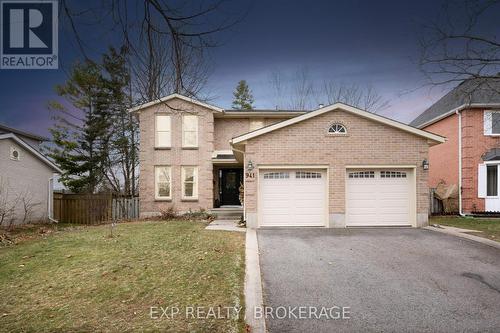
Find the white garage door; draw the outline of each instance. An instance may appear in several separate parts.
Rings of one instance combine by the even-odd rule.
[[[325,226],[326,212],[326,172],[321,170],[259,170],[260,194],[259,203],[260,226]]]
[[[347,171],[347,196],[346,200],[347,218],[346,224],[349,226],[394,226],[411,225],[410,220],[410,178],[412,171],[406,170],[392,170],[374,170],[352,171]]]

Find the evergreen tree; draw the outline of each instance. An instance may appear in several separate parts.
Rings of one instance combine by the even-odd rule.
[[[254,98],[248,85],[245,80],[240,80],[233,94],[234,97],[232,105],[232,109],[253,109]]]
[[[111,47],[108,53],[104,55],[103,60],[104,81],[108,89],[109,97],[109,111],[112,121],[110,137],[110,145],[111,149],[107,161],[106,172],[105,174],[114,191],[122,193],[126,195],[137,195],[137,176],[136,171],[138,164],[138,122],[135,116],[128,111],[132,107],[131,88],[131,82],[127,60],[128,52],[126,48],[122,47],[119,51]]]
[[[58,102],[53,102],[49,104],[50,109],[58,112],[54,118],[56,122],[54,126],[50,131],[53,137],[54,146],[49,148],[49,155],[62,170],[61,180],[71,191],[78,192],[94,193],[98,190],[104,175],[105,160],[109,152],[109,136],[110,118],[108,112],[108,93],[98,65],[90,60],[72,67],[69,78],[65,84],[56,87],[56,92],[71,105],[70,109]]]

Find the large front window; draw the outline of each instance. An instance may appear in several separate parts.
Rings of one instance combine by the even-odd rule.
[[[488,165],[487,168],[487,196],[497,196],[498,194],[498,166],[496,165]]]
[[[198,194],[197,192],[198,188],[198,184],[197,175],[198,171],[197,167],[191,166],[183,166],[182,169],[182,199],[197,199]]]
[[[166,200],[172,198],[171,193],[171,168],[168,166],[155,166],[155,199],[160,200]]]
[[[184,115],[182,123],[182,141],[183,147],[198,147],[198,117],[194,115]]]
[[[171,147],[171,117],[168,115],[156,115],[156,124],[155,147]]]

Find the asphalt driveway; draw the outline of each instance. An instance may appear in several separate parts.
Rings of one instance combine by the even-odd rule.
[[[258,230],[261,271],[263,281],[264,303],[270,308],[266,322],[269,332],[456,332],[460,331],[477,332],[500,332],[500,250],[467,240],[426,230],[425,229],[269,229]],[[340,311],[335,307],[346,307],[344,316],[350,319],[333,319]],[[305,313],[298,315],[297,308],[307,306]],[[319,315],[325,308],[333,315]],[[310,316],[315,319],[300,319]]]

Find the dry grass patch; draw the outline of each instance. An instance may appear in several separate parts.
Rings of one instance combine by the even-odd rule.
[[[480,233],[470,233],[474,235],[482,237],[497,241],[500,241],[500,218],[474,218],[451,216],[437,216],[430,219],[430,224],[438,224],[460,228],[474,230],[483,231]]]
[[[29,241],[0,249],[0,331],[72,332],[81,331],[204,331],[219,332],[242,331],[244,323],[241,315],[239,319],[190,319],[179,315],[172,319],[150,319],[151,306],[173,307],[200,306],[212,307],[223,306],[243,306],[244,248],[244,234],[204,230],[205,223],[186,221],[121,223],[114,231],[115,237],[109,238],[109,226],[100,226],[63,230],[43,238]]]

